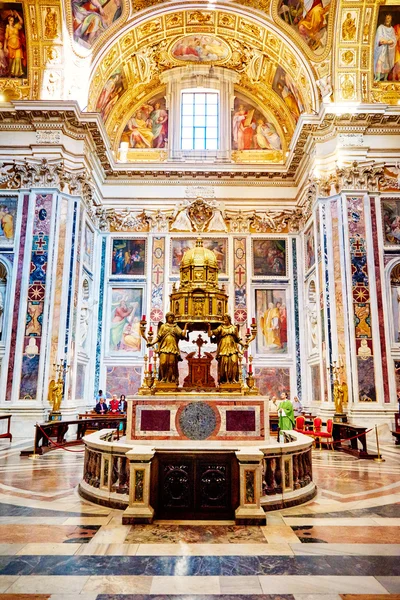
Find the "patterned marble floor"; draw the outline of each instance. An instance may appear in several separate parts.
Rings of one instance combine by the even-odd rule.
[[[265,527],[239,527],[230,522],[157,522],[150,526],[124,526],[121,522],[121,512],[93,505],[79,498],[76,491],[83,465],[83,453],[58,450],[36,459],[20,458],[20,449],[29,442],[20,440],[11,445],[0,440],[0,600],[250,600],[344,600],[385,599],[400,600],[400,449],[388,442],[382,449],[386,462],[380,464],[329,451],[315,452],[313,459],[314,476],[319,490],[316,498],[307,505],[270,513]]]

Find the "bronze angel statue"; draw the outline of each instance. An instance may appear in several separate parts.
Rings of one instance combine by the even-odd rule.
[[[190,323],[186,323],[183,330],[175,323],[175,314],[169,311],[166,315],[166,323],[160,322],[158,325],[157,336],[154,342],[146,344],[150,347],[158,344],[157,352],[159,357],[158,381],[166,383],[179,383],[178,363],[182,360],[180,355],[179,344],[179,340],[187,340],[187,331]]]

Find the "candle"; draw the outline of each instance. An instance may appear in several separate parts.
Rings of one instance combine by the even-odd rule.
[[[149,364],[149,372],[152,373],[152,369],[153,365],[151,364]]]
[[[251,374],[252,374],[252,364],[249,364],[248,373]]]
[[[250,328],[247,328],[247,335],[250,335]]]
[[[146,315],[142,315],[142,321],[146,321]]]
[[[149,328],[149,333],[152,333],[153,331],[153,329],[151,325]]]
[[[256,320],[254,316],[252,319],[252,324],[256,324]]]

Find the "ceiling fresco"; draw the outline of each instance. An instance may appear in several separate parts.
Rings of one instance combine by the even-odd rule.
[[[176,66],[199,64],[219,65],[235,71],[240,75],[240,80],[235,89],[253,99],[256,105],[260,105],[265,116],[265,124],[255,122],[253,127],[266,128],[269,124],[279,123],[277,131],[270,134],[271,141],[275,132],[282,146],[288,147],[301,112],[314,112],[318,107],[318,93],[312,69],[302,54],[295,52],[284,36],[277,35],[275,26],[267,27],[232,12],[220,11],[186,11],[180,10],[157,16],[140,23],[115,41],[106,54],[96,61],[89,96],[88,110],[101,110],[112,145],[116,151],[127,121],[126,115],[137,112],[145,97],[149,99],[161,90],[160,73]],[[282,149],[274,148],[274,162],[282,162]],[[115,81],[121,77],[123,72],[127,85],[115,85]],[[253,140],[252,144],[256,150],[257,142]],[[108,100],[104,108],[104,98]]]
[[[153,150],[164,151],[155,127],[138,143],[128,126],[128,120],[144,105],[152,106],[147,122],[155,110],[164,110],[165,92],[160,76],[164,71],[187,65],[217,65],[236,72],[239,76],[234,95],[244,100],[248,114],[254,109],[252,127],[262,135],[251,137],[251,151],[262,152],[262,144],[281,145],[283,155],[290,148],[292,139],[298,141],[323,103],[379,103],[397,105],[400,99],[400,0],[312,0],[226,0],[213,3],[189,0],[184,4],[171,0],[95,0],[89,4],[81,0],[27,0],[1,3],[0,16],[0,93],[7,99],[79,100],[82,109],[100,113],[115,156],[122,137],[139,147],[145,138]],[[7,26],[18,50],[15,57],[5,49]],[[384,34],[392,43],[385,53],[379,40]],[[157,97],[161,104],[159,109],[155,107]]]

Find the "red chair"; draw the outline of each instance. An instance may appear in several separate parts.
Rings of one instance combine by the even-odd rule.
[[[320,440],[321,436],[320,435],[322,431],[322,419],[316,416],[313,420],[313,426],[312,435],[314,439],[314,446],[318,442],[320,450],[322,448]]]
[[[305,425],[305,417],[303,416],[297,416],[295,420],[295,424],[294,431],[296,431],[302,433],[306,435],[312,435],[313,432],[306,430]]]
[[[319,437],[320,445],[326,443],[328,447],[330,446],[332,450],[334,449],[333,444],[333,420],[328,418],[327,423],[327,427],[326,431],[320,431],[318,435]]]

